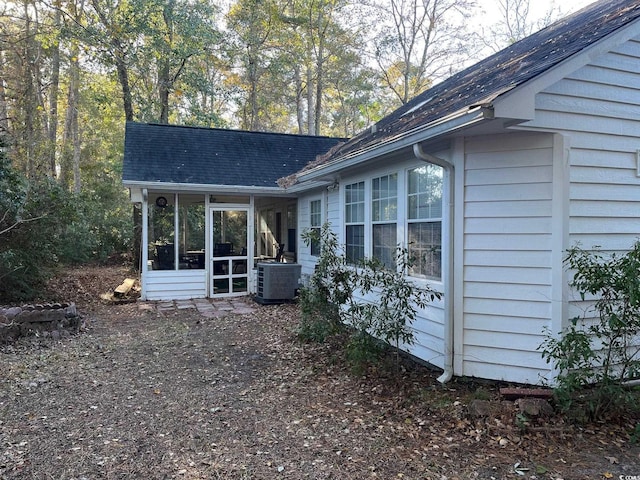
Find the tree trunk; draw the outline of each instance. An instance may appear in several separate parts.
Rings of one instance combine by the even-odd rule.
[[[124,59],[118,54],[116,54],[116,68],[123,95],[123,105],[126,121],[133,121],[134,119],[133,103],[129,81],[128,70]]]
[[[258,84],[258,62],[257,55],[254,55],[252,51],[253,47],[251,45],[248,60],[249,100],[249,108],[248,129],[253,131],[258,129]]]
[[[35,178],[36,174],[36,169],[34,156],[35,136],[35,113],[36,103],[34,84],[33,63],[31,22],[29,10],[29,0],[24,0],[25,41],[23,55],[25,69],[24,82],[25,80],[24,100],[24,134],[25,168],[26,174],[29,179]]]
[[[69,85],[67,99],[67,106],[63,139],[63,153],[61,161],[59,182],[66,188],[70,188],[73,178],[73,183],[74,191],[77,191],[78,183],[76,171],[76,164],[79,164],[79,146],[78,123],[79,69],[78,59],[79,51],[78,43],[74,41],[71,47],[69,69]]]
[[[162,124],[168,124],[169,108],[169,82],[170,68],[168,60],[162,60],[159,70],[158,77],[158,84],[160,108],[160,115],[159,122]]]
[[[296,113],[298,129],[298,134],[304,134],[304,98],[303,94],[304,90],[302,83],[301,73],[299,64],[295,63],[293,66],[294,70],[294,74],[296,93]]]
[[[5,87],[5,75],[3,67],[5,60],[4,51],[0,49],[0,136],[7,135],[9,132],[9,126],[8,111],[6,94]],[[2,45],[0,42],[0,48]]]
[[[313,98],[314,89],[313,86],[313,76],[311,66],[307,66],[307,83],[306,87],[307,95],[307,133],[310,134],[315,131],[315,127],[314,123],[315,117],[315,113],[314,108],[315,104]]]
[[[56,41],[52,54],[52,69],[49,104],[49,128],[48,132],[49,136],[49,175],[52,179],[56,177],[56,151],[57,139],[58,117],[58,100],[60,76],[60,50],[59,41]],[[60,10],[56,8],[54,24],[56,31],[60,31],[61,15]]]
[[[324,55],[325,51],[325,41],[326,37],[327,21],[325,21],[324,13],[321,8],[318,13],[317,26],[317,36],[316,69],[316,79],[315,118],[313,134],[316,135],[320,135],[321,122],[322,118],[322,102],[324,87],[324,67],[325,59]]]
[[[322,98],[324,86],[324,59],[323,57],[324,53],[323,42],[321,38],[320,40],[317,57],[316,82],[315,115],[315,122],[313,133],[315,135],[320,135],[322,108]]]

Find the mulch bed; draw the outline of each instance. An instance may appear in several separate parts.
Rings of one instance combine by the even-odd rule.
[[[299,312],[296,305],[262,305],[251,314],[205,319],[192,309],[163,312],[140,310],[137,304],[102,305],[98,295],[118,285],[128,274],[123,267],[92,267],[67,271],[55,281],[47,301],[74,301],[85,317],[86,331],[60,340],[30,337],[0,348],[0,479],[328,479],[399,478],[412,479],[525,478],[554,479],[617,478],[621,475],[640,475],[640,446],[630,443],[630,433],[640,418],[628,418],[619,424],[600,424],[577,427],[553,418],[523,426],[512,415],[472,418],[466,407],[475,399],[500,400],[498,384],[457,379],[443,387],[435,380],[439,373],[405,360],[400,373],[382,367],[357,376],[349,369],[339,344],[302,344],[295,335]]]

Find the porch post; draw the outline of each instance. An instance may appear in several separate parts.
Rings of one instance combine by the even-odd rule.
[[[141,299],[146,301],[147,287],[148,261],[148,191],[145,187],[142,191],[143,202],[142,200],[142,235],[140,247],[141,249],[141,269],[140,273],[141,277]]]

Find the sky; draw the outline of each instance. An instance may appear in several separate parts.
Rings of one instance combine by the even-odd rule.
[[[552,8],[556,9],[560,8],[561,16],[565,16],[578,10],[594,2],[596,0],[530,0],[530,4],[531,20],[535,22],[540,19]],[[478,0],[478,4],[487,12],[487,15],[492,16],[497,15],[499,0]]]

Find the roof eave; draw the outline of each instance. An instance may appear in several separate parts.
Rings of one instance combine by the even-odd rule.
[[[209,193],[213,192],[226,194],[241,194],[272,195],[286,196],[288,192],[279,186],[270,187],[227,185],[204,184],[186,183],[176,183],[152,181],[146,181],[124,180],[123,185],[127,188],[146,188],[150,190],[158,190],[176,192]]]
[[[374,146],[339,157],[329,163],[321,165],[299,175],[296,192],[312,188],[310,183],[319,181],[343,169],[353,167],[377,157],[383,156],[425,140],[434,139],[469,127],[480,122],[493,118],[493,112],[491,107],[484,105],[462,110],[404,133],[399,136],[389,138]],[[292,187],[287,190],[293,191]]]
[[[607,35],[525,82],[500,95],[493,101],[493,105],[496,117],[518,119],[522,121],[533,120],[535,116],[535,107],[536,95],[545,89],[586,65],[596,58],[609,52],[613,46],[620,44],[637,37],[640,17],[621,27],[617,30]]]

